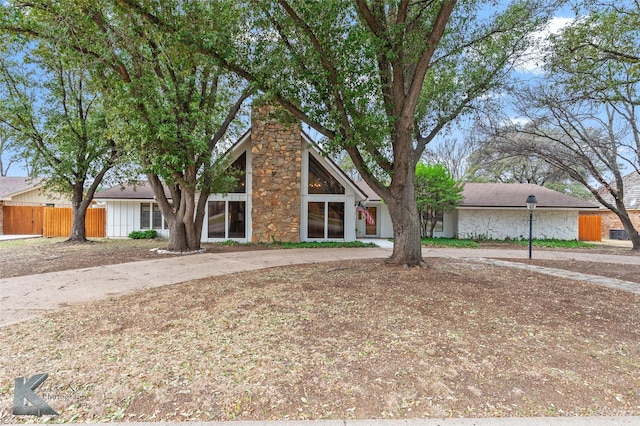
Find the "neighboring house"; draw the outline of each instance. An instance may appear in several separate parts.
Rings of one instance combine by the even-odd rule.
[[[626,209],[635,228],[640,231],[640,174],[637,172],[633,172],[623,177],[624,199]],[[629,239],[620,220],[616,214],[602,205],[599,205],[599,211],[588,214],[601,216],[602,237],[616,239]],[[607,201],[614,204],[613,198],[606,189],[602,188],[599,191],[601,196]]]
[[[393,238],[393,228],[388,209],[383,200],[363,181],[355,183],[332,161],[325,156],[298,124],[283,125],[268,117],[272,107],[265,106],[253,110],[252,128],[235,143],[229,152],[233,160],[232,167],[243,171],[237,189],[227,194],[213,194],[208,197],[201,239],[202,243],[230,240],[241,242],[305,241],[327,240],[336,241],[353,241],[357,238]],[[530,193],[538,197],[538,207],[534,213],[534,238],[578,239],[578,211],[598,209],[596,205],[536,185],[518,184],[489,184],[469,183],[464,186],[464,201],[457,210],[443,215],[434,232],[436,237],[504,239],[528,238],[529,215],[525,202]],[[134,186],[118,186],[96,193],[95,200],[107,207],[107,238],[127,237],[133,230],[154,229],[165,238],[169,231],[149,186],[143,181]]]
[[[54,194],[44,190],[44,182],[42,178],[19,177],[0,177],[0,234],[4,233],[5,226],[13,228],[13,226],[5,222],[5,210],[15,206],[31,206],[35,207],[44,206],[57,207],[70,205],[70,198],[66,197],[62,195]],[[9,219],[9,214],[7,214],[7,222]],[[13,222],[15,218],[11,217]]]

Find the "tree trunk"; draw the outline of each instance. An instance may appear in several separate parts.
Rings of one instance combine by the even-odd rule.
[[[400,191],[396,191],[390,188],[393,194],[398,194],[389,201],[388,206],[394,230],[394,247],[392,255],[387,262],[399,265],[416,266],[425,266],[424,262],[422,258],[420,219],[412,181]]]
[[[180,252],[185,252],[189,251],[187,240],[187,235],[185,225],[182,220],[171,220],[172,223],[168,223],[169,227],[170,235],[169,233],[168,249],[169,251]]]
[[[84,189],[83,184],[74,185],[72,199],[72,222],[70,235],[67,241],[72,242],[87,242],[86,235],[85,221],[86,215],[86,210],[89,204],[83,201],[83,193]]]
[[[624,210],[617,212],[623,226],[628,236],[632,243],[632,250],[636,251],[640,250],[640,235],[635,228],[625,208]]]

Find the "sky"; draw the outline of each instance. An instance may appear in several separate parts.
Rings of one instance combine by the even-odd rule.
[[[559,11],[555,17],[550,21],[548,27],[535,36],[540,40],[540,46],[542,46],[544,38],[551,33],[556,33],[565,26],[571,23],[574,18],[573,12],[568,8]],[[531,78],[541,75],[542,55],[536,52],[532,52],[530,60],[520,65],[518,69],[518,74],[525,79],[528,75]],[[467,129],[459,126],[454,126],[446,133],[441,134],[428,148],[431,148],[438,144],[448,139],[461,139],[465,138]],[[8,174],[10,176],[26,176],[27,173],[22,163],[15,163],[11,165]],[[2,152],[2,160],[5,166],[9,163],[10,152]]]

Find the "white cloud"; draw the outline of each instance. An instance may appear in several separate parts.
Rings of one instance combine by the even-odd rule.
[[[525,54],[523,58],[515,67],[519,72],[535,74],[542,74],[543,70],[545,51],[549,43],[547,38],[551,35],[555,35],[559,33],[566,27],[576,20],[572,17],[563,17],[555,16],[547,24],[544,29],[536,32],[531,35],[533,45]]]

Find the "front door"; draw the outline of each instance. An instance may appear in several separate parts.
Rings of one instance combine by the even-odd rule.
[[[365,225],[366,223],[365,232],[365,236],[370,237],[375,237],[378,235],[377,228],[377,207],[368,207],[367,209],[372,220],[367,221],[365,218]]]

